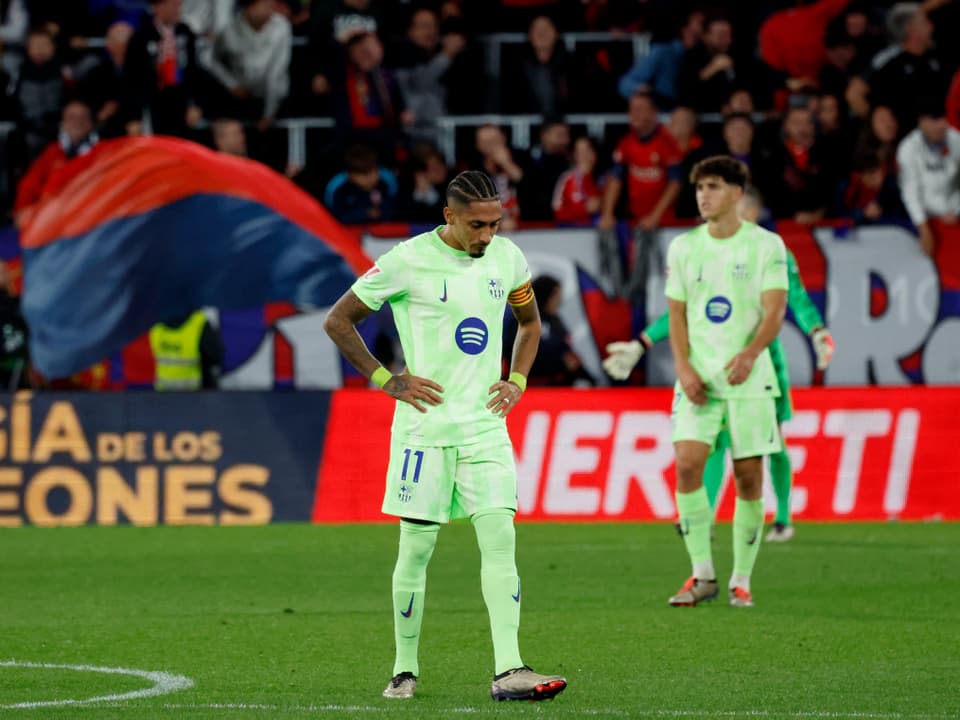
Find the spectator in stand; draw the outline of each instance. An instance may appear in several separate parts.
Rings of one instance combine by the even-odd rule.
[[[764,74],[757,61],[747,55],[739,56],[734,55],[732,25],[728,19],[714,15],[706,20],[703,34],[699,43],[684,53],[678,73],[678,84],[679,102],[699,112],[719,112],[734,90],[740,87],[752,87],[755,101],[763,107],[769,107],[769,101],[760,98],[766,94]]]
[[[445,191],[449,178],[449,170],[442,155],[432,144],[420,143],[413,146],[409,164],[410,170],[401,183],[398,201],[397,219],[401,221],[434,223],[437,217],[442,216],[442,211],[445,204]]]
[[[464,67],[458,60],[467,42],[460,32],[451,32],[441,35],[439,17],[433,10],[425,7],[416,10],[412,13],[405,40],[395,49],[390,61],[405,97],[407,106],[414,115],[414,120],[408,131],[413,141],[437,144],[437,118],[447,114],[447,88],[454,82],[465,82]]]
[[[877,105],[870,112],[867,123],[860,132],[854,145],[854,154],[863,157],[876,154],[887,172],[896,174],[896,156],[898,141],[898,124],[895,116],[888,106]]]
[[[477,166],[488,175],[497,187],[504,214],[500,229],[505,232],[515,229],[521,216],[521,208],[516,190],[524,178],[523,162],[516,159],[503,131],[497,125],[487,124],[478,127],[475,133],[475,148],[479,157]]]
[[[324,204],[342,224],[364,224],[393,220],[397,193],[397,183],[392,173],[378,166],[376,150],[366,146],[356,145],[348,148],[345,157],[346,171],[334,177],[327,186],[324,197]]]
[[[18,129],[22,133],[27,164],[33,161],[51,141],[57,137],[58,125],[66,93],[62,67],[56,56],[56,46],[53,38],[45,28],[32,28],[27,36],[26,55],[20,69],[13,93],[18,114]]]
[[[584,367],[581,359],[572,346],[571,335],[559,313],[563,298],[563,290],[559,281],[550,275],[541,275],[532,280],[532,288],[540,314],[541,328],[540,343],[536,357],[527,378],[529,386],[592,386],[596,384],[594,379]],[[503,347],[505,368],[510,367],[510,354],[518,326],[512,313],[508,313],[505,322]]]
[[[853,0],[840,18],[844,32],[851,38],[855,45],[855,56],[850,70],[857,75],[866,72],[875,56],[888,46],[888,42],[883,13],[878,9],[877,4],[874,0]]]
[[[758,39],[760,57],[769,67],[783,74],[785,87],[792,92],[811,89],[817,86],[817,80],[826,62],[824,36],[829,22],[843,11],[849,0],[819,0],[799,7],[792,7],[776,12],[767,18],[761,26]]]
[[[243,125],[239,120],[228,118],[221,118],[213,122],[211,127],[214,149],[220,152],[238,157],[248,157],[248,149],[246,135]]]
[[[654,43],[647,54],[637,58],[633,66],[619,80],[618,89],[622,97],[627,100],[638,92],[647,92],[654,96],[661,107],[672,108],[678,101],[678,73],[684,53],[696,45],[703,31],[705,14],[699,10],[692,10],[686,14],[685,21],[676,38],[669,42]]]
[[[126,124],[135,118],[128,116],[129,106],[126,100],[123,71],[129,45],[135,29],[128,23],[121,21],[111,25],[106,34],[103,52],[82,62],[75,70],[78,82],[78,94],[88,103],[95,114],[100,135],[105,138],[117,137],[126,133]]]
[[[597,169],[598,154],[596,144],[592,139],[586,136],[580,136],[573,144],[573,166],[560,176],[556,184],[552,201],[554,219],[558,222],[581,224],[591,224],[600,211],[602,194],[596,173]]]
[[[11,70],[16,70],[19,52],[25,44],[30,24],[30,14],[25,0],[8,0],[0,4],[0,48],[4,52],[3,65]]]
[[[49,178],[70,161],[89,153],[100,139],[95,131],[90,107],[81,101],[71,101],[63,108],[58,139],[47,146],[33,163],[19,183],[14,209],[15,213],[20,213],[36,203],[42,197]]]
[[[847,32],[843,22],[844,18],[840,17],[831,22],[827,27],[823,40],[825,60],[820,69],[818,77],[818,84],[820,92],[843,97],[853,75],[853,69],[857,54],[857,47],[855,41]]]
[[[802,224],[813,224],[824,216],[830,196],[830,189],[826,184],[823,161],[815,144],[816,134],[812,111],[806,104],[788,108],[783,120],[781,140],[774,149],[771,166],[777,169],[771,178],[769,196],[769,205],[776,219],[791,219]]]
[[[309,55],[313,63],[311,78],[311,91],[320,114],[327,114],[331,103],[330,94],[334,86],[341,78],[347,44],[351,39],[366,33],[378,34],[383,27],[382,17],[372,0],[312,0],[309,24]]]
[[[841,97],[830,94],[820,94],[815,101],[816,144],[823,162],[823,171],[826,182],[833,186],[849,175],[851,168],[853,139],[849,128],[844,120],[846,115]]]
[[[597,224],[603,271],[610,279],[615,291],[630,297],[645,298],[646,281],[656,241],[655,231],[665,219],[673,218],[673,205],[680,191],[682,167],[682,153],[668,130],[659,123],[657,106],[652,96],[640,93],[630,99],[628,113],[629,130],[614,149],[612,168],[605,184],[600,217]],[[613,230],[616,223],[615,211],[625,186],[627,197],[627,219],[634,228],[634,260],[630,279],[625,288],[621,288],[622,276],[619,259],[619,242]]]
[[[840,217],[848,217],[858,225],[880,223],[902,223],[907,217],[901,199],[896,177],[885,165],[878,154],[873,153],[855,158],[853,171],[848,178],[840,183],[837,187],[834,215]]]
[[[203,38],[211,43],[219,34],[220,35],[230,22],[234,14],[235,6],[235,0],[182,0],[182,21],[188,25],[197,38]]]
[[[210,68],[211,73],[224,87],[232,100],[219,110],[224,114],[256,122],[259,130],[264,131],[272,125],[279,109],[289,91],[289,70],[291,54],[291,27],[289,21],[273,9],[273,0],[237,0],[239,9],[214,43]]]
[[[346,63],[332,89],[332,100],[336,122],[336,144],[341,147],[346,144],[360,144],[372,147],[377,151],[380,164],[395,167],[398,163],[398,150],[406,143],[404,128],[414,121],[413,114],[406,109],[402,93],[393,72],[383,66],[384,48],[377,35],[370,32],[361,32],[348,39],[346,49]]]
[[[950,77],[933,51],[933,26],[921,4],[908,2],[895,4],[888,14],[888,29],[897,46],[889,53],[882,53],[874,59],[874,67],[863,79],[852,82],[848,90],[848,101],[855,110],[857,105],[864,107],[864,94],[869,93],[869,104],[874,105],[883,104],[891,108],[896,116],[901,133],[917,125],[917,106],[921,98],[938,97],[942,100],[946,95]]]
[[[530,150],[524,169],[524,178],[518,189],[520,205],[523,209],[523,219],[529,221],[547,221],[553,219],[553,209],[552,205],[554,190],[559,177],[570,167],[570,127],[562,120],[549,120],[540,128],[540,142]]]
[[[133,119],[128,125],[128,132],[136,133],[145,130],[140,119],[148,116],[152,133],[188,137],[204,116],[196,101],[199,72],[196,56],[194,35],[187,25],[180,21],[181,0],[151,0],[152,15],[133,36],[128,47],[123,77],[130,94],[128,98],[130,115]]]
[[[504,113],[519,114],[533,113],[549,117],[560,116],[568,110],[569,100],[568,79],[574,71],[553,21],[547,16],[538,16],[530,23],[527,42],[520,48],[520,56],[515,63],[507,58],[503,65],[507,70],[501,74],[500,83],[502,90],[500,105]]]
[[[960,132],[948,125],[940,97],[922,98],[918,109],[919,125],[902,140],[897,151],[901,196],[910,218],[917,229],[921,250],[932,257],[935,253],[937,241],[936,232],[930,221],[937,220],[941,223],[955,225],[960,217]]]

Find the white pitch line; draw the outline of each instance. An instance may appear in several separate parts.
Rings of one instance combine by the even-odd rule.
[[[14,660],[0,661],[0,668],[9,667],[68,670],[139,677],[154,683],[151,687],[133,691],[81,699],[65,699],[42,701],[31,701],[9,704],[0,704],[0,709],[22,709],[125,701],[163,695],[191,688],[194,684],[193,680],[187,677],[159,671],[150,671],[128,668],[106,667],[83,665],[40,663]]]

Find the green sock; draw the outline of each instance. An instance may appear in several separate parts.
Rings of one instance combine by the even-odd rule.
[[[396,655],[393,675],[408,671],[419,676],[418,647],[423,614],[427,566],[432,555],[438,535],[439,525],[435,524],[425,525],[407,522],[402,520],[400,524],[400,535],[398,557],[392,579]]]
[[[515,530],[513,522],[513,510],[501,509],[478,514],[471,517],[476,533],[481,556],[481,584],[483,597],[489,614],[495,661],[495,675],[511,669],[523,666],[520,654],[518,640],[521,591],[515,560]]]
[[[676,501],[684,540],[693,568],[693,575],[699,579],[715,580],[715,574],[713,570],[710,531],[712,520],[712,514],[705,488],[702,487],[690,493],[676,493]]]
[[[787,451],[785,449],[769,456],[769,463],[771,479],[777,502],[777,508],[775,522],[788,525],[791,519],[790,506],[790,494],[792,483],[792,468]]]
[[[707,494],[708,502],[711,510],[712,516],[716,509],[718,494],[724,478],[725,470],[725,461],[726,447],[719,446],[708,456],[705,466],[703,476],[703,485]]]
[[[733,525],[733,533],[734,575],[749,578],[753,569],[760,546],[764,516],[763,499],[749,501],[736,497]]]

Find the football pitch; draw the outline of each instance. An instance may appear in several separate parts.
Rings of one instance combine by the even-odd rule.
[[[960,717],[960,524],[801,524],[793,542],[762,547],[753,583],[756,608],[738,610],[721,600],[696,608],[669,608],[666,601],[688,575],[687,554],[670,524],[518,524],[518,559],[523,586],[521,645],[525,661],[541,672],[565,674],[570,687],[553,702],[495,704],[489,696],[493,652],[479,582],[479,557],[471,526],[459,524],[443,528],[429,572],[418,693],[411,701],[385,700],[380,695],[392,672],[393,642],[389,588],[398,534],[395,525],[310,526],[11,529],[0,532],[0,718],[140,719],[363,718],[859,718],[928,720]],[[732,562],[729,525],[719,525],[715,547],[719,579],[725,589]]]

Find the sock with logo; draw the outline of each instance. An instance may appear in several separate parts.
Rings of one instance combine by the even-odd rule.
[[[790,523],[791,516],[790,509],[790,495],[792,483],[792,468],[788,454],[785,448],[779,452],[769,456],[769,464],[771,480],[777,501],[777,509],[775,519],[775,523],[786,525]]]
[[[736,497],[733,525],[733,547],[734,561],[733,572],[734,576],[750,576],[760,547],[764,516],[763,499],[751,500],[746,500]]]
[[[712,521],[712,513],[708,500],[707,491],[703,486],[690,493],[677,492],[675,496],[684,540],[693,568],[693,575],[699,579],[714,580],[716,576],[713,568],[710,532]]]
[[[408,671],[419,676],[418,649],[424,606],[427,567],[437,541],[439,524],[418,524],[401,520],[398,556],[392,579],[396,656],[393,675]]]
[[[489,614],[495,659],[495,675],[523,665],[520,654],[518,640],[521,591],[515,560],[515,531],[512,510],[500,509],[475,514],[471,519],[476,532],[481,558],[481,584],[483,597]]]

